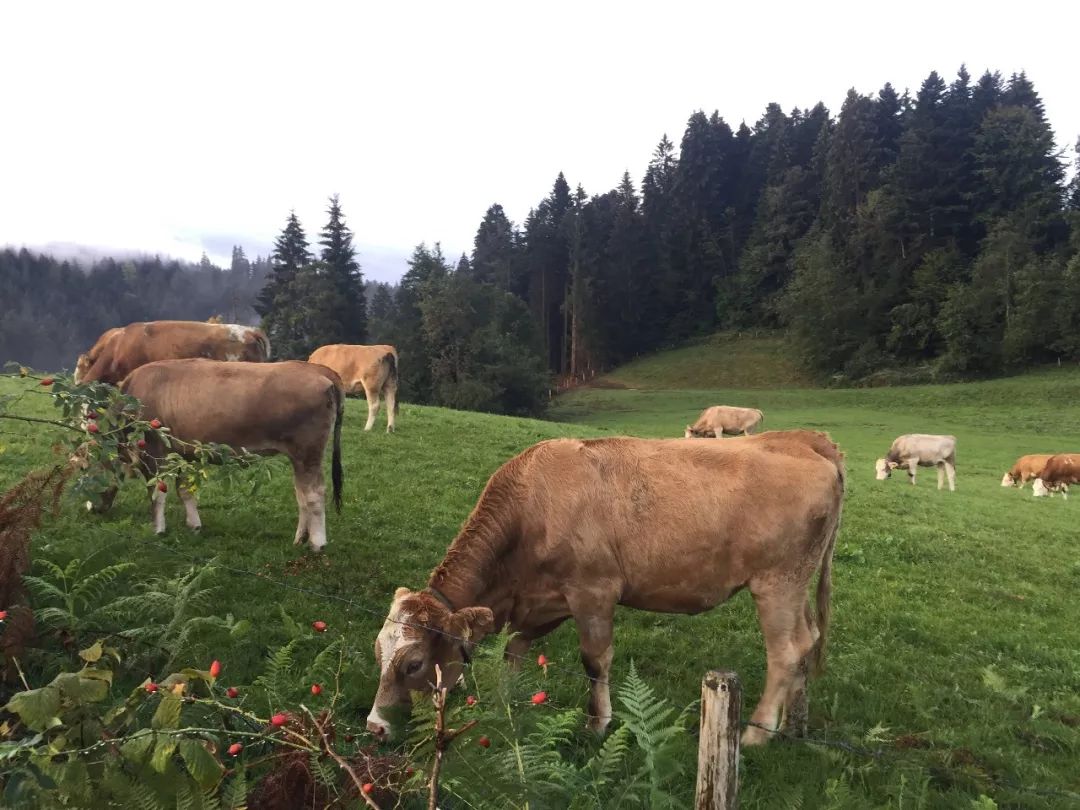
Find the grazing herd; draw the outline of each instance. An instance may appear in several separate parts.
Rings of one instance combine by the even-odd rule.
[[[541,442],[506,462],[491,477],[473,510],[422,590],[397,589],[375,647],[380,685],[366,725],[377,737],[390,733],[389,709],[409,702],[411,692],[431,690],[437,665],[445,682],[455,683],[474,646],[487,634],[506,628],[513,633],[506,655],[518,661],[532,643],[572,618],[577,626],[582,662],[591,682],[588,725],[601,733],[612,719],[608,680],[613,654],[613,618],[618,605],[654,612],[694,614],[707,611],[745,588],[754,598],[767,652],[766,686],[743,737],[744,744],[764,743],[782,726],[798,732],[806,719],[806,680],[823,662],[829,619],[832,556],[842,511],[845,483],[844,456],[826,434],[807,430],[760,432],[765,417],[761,410],[720,405],[706,408],[681,439],[560,439]],[[177,440],[220,443],[260,454],[285,454],[292,464],[299,515],[295,539],[318,551],[326,544],[323,456],[331,438],[333,499],[340,510],[342,485],[341,436],[345,394],[365,394],[370,431],[383,401],[391,433],[397,416],[398,356],[393,346],[330,345],[317,349],[307,361],[269,362],[270,344],[259,329],[238,325],[161,320],[109,330],[77,361],[76,382],[108,382],[141,401],[143,418],[160,420]],[[956,438],[909,433],[897,438],[875,469],[879,481],[904,466],[913,485],[919,466],[938,468],[938,488],[955,489]],[[1061,491],[1080,481],[1080,455],[1023,456],[1001,481],[1004,487],[1033,480],[1036,496]],[[159,436],[149,435],[137,463],[149,479],[165,450]],[[202,525],[193,493],[177,486],[191,529]],[[154,530],[164,532],[165,492],[151,489]],[[686,439],[740,437],[714,443]],[[813,605],[807,590],[817,577]]]

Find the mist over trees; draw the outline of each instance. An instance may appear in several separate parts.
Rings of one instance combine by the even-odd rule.
[[[278,358],[301,357],[328,342],[389,342],[399,347],[404,400],[526,415],[541,410],[553,383],[583,378],[640,354],[723,329],[784,329],[793,352],[824,378],[854,382],[885,371],[899,379],[997,374],[1052,360],[1080,361],[1080,176],[1065,183],[1066,154],[1056,144],[1040,99],[1027,75],[987,73],[974,80],[963,67],[951,81],[932,71],[913,95],[887,85],[869,96],[850,90],[835,116],[820,103],[788,112],[770,103],[756,122],[732,127],[717,113],[693,112],[677,145],[664,135],[649,158],[639,185],[627,171],[613,190],[590,194],[560,174],[519,225],[496,203],[484,213],[468,255],[449,261],[436,241],[418,244],[398,285],[364,283],[339,203],[332,197],[316,249],[295,216],[289,216],[268,262],[248,263],[240,248],[229,271],[164,262],[102,262],[85,273],[68,264],[8,251],[0,254],[1,356],[52,367],[68,363],[106,327],[151,317],[262,319]]]

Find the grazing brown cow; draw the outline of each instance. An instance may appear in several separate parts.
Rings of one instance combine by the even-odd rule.
[[[1010,470],[1005,473],[1001,482],[1001,487],[1018,487],[1022,489],[1027,481],[1038,477],[1038,475],[1045,466],[1046,462],[1051,458],[1051,454],[1032,454],[1019,457]]]
[[[292,463],[299,518],[294,542],[298,544],[306,537],[315,552],[326,544],[323,457],[328,438],[333,434],[332,477],[334,504],[340,511],[342,479],[340,440],[345,395],[339,378],[331,369],[299,361],[268,363],[235,363],[201,359],[156,361],[139,367],[121,382],[122,392],[140,399],[143,419],[159,419],[176,439],[228,445],[264,455],[286,454]],[[151,431],[139,460],[148,475],[154,475],[155,461],[167,452],[160,438]],[[202,526],[194,495],[178,485],[177,492],[185,506],[188,526],[196,530]],[[152,489],[154,528],[159,534],[165,531],[165,493]],[[172,449],[183,452],[182,443]]]
[[[688,425],[684,432],[684,438],[721,438],[725,435],[753,434],[763,423],[764,415],[762,410],[721,405],[708,407],[704,410],[693,425]]]
[[[391,706],[408,703],[410,690],[430,690],[437,663],[447,684],[455,683],[473,645],[492,630],[506,626],[516,633],[507,651],[512,658],[524,655],[530,643],[572,617],[577,626],[583,663],[592,683],[589,727],[602,732],[612,718],[608,682],[613,655],[613,618],[616,604],[650,611],[695,614],[711,609],[745,587],[753,594],[766,643],[768,668],[764,693],[752,717],[743,739],[748,745],[768,740],[784,706],[789,723],[795,728],[805,720],[805,680],[811,664],[822,663],[829,619],[832,555],[841,515],[844,486],[843,456],[825,434],[807,431],[770,432],[727,442],[620,438],[585,440],[561,439],[541,442],[504,464],[489,480],[480,499],[423,591],[398,588],[374,649],[381,676],[367,728],[381,737],[390,731],[384,712]],[[807,586],[819,570],[815,613],[808,600]]]
[[[883,480],[890,478],[893,470],[901,466],[907,467],[910,483],[915,486],[917,466],[936,467],[938,474],[938,490],[943,489],[944,477],[948,478],[949,491],[955,491],[956,437],[949,435],[919,434],[904,434],[894,440],[886,457],[877,459],[875,463],[876,480]]]
[[[385,398],[387,413],[387,432],[394,432],[397,412],[398,358],[396,349],[389,345],[362,345],[334,344],[317,348],[309,358],[309,362],[321,364],[336,371],[345,385],[346,393],[356,395],[362,391],[368,403],[368,416],[364,430],[370,430],[374,424],[380,403],[380,396]]]
[[[1038,497],[1044,497],[1060,491],[1067,500],[1068,486],[1080,483],[1080,454],[1057,454],[1049,458],[1044,467],[1038,474],[1033,484],[1033,496]]]
[[[269,359],[270,346],[266,335],[257,328],[233,324],[217,324],[188,321],[153,321],[136,323],[106,331],[88,352],[78,357],[74,377],[76,383],[99,381],[116,385],[135,369],[149,362],[172,359],[203,358],[225,361],[265,362]]]

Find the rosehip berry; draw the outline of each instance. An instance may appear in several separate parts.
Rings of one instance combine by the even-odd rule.
[[[466,702],[468,706],[473,706],[477,703],[477,699],[472,695],[466,696]]]
[[[316,696],[320,695],[322,691],[321,684],[316,683],[311,686],[311,693]]]
[[[2,621],[6,620],[8,613],[6,610],[0,610],[0,621]]]
[[[138,448],[140,449],[144,449],[145,448],[147,444],[145,440],[145,439],[140,438],[136,443]]]
[[[548,661],[544,654],[540,654],[537,659],[537,665],[541,667],[546,667]]]
[[[156,430],[162,427],[162,423],[156,418],[151,420],[149,424],[151,428]]]
[[[325,632],[327,628],[327,623],[318,619],[317,621],[312,622],[313,629],[317,632]]]
[[[534,705],[538,705],[543,703],[547,700],[547,696],[545,691],[541,691],[536,693],[532,696],[531,701]]]
[[[159,688],[158,684],[152,682],[148,682],[145,686],[145,690],[149,693],[153,693],[157,692]]]
[[[370,794],[374,789],[374,784],[369,782],[362,785],[362,789],[365,794]]]
[[[93,410],[88,410],[86,414],[86,419],[91,420],[96,420],[98,417],[98,413]]]
[[[482,736],[477,741],[480,746],[486,749],[490,747],[491,743],[490,739],[486,736]]]
[[[168,488],[164,481],[158,481],[157,488],[160,492],[165,493],[167,492]]]
[[[226,691],[226,695],[230,698],[234,698],[238,697],[239,693],[238,689],[234,687],[229,687]]]
[[[235,757],[241,752],[243,748],[242,744],[238,743],[234,743],[228,747],[228,754]]]
[[[288,715],[284,713],[277,713],[271,717],[270,722],[272,726],[279,727],[285,725],[288,720]]]
[[[51,386],[54,382],[54,378],[49,377],[41,380],[40,385],[46,387]]]
[[[91,421],[87,424],[86,429],[89,433],[94,434],[98,433],[100,429],[96,422]]]
[[[216,678],[220,675],[222,668],[220,661],[214,660],[211,664],[209,668],[209,673],[211,677]]]

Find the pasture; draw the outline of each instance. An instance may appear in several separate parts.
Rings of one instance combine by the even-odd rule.
[[[250,620],[254,629],[224,649],[193,649],[195,659],[220,657],[233,682],[244,684],[260,671],[267,651],[285,641],[281,609],[301,623],[319,619],[347,628],[352,654],[344,695],[361,726],[378,682],[371,647],[396,586],[422,587],[491,474],[507,458],[544,437],[605,435],[678,436],[705,405],[724,403],[762,408],[767,429],[806,427],[828,431],[847,454],[848,492],[836,557],[828,669],[810,688],[810,736],[855,745],[862,752],[784,741],[743,753],[743,807],[862,808],[965,808],[996,807],[1037,808],[1076,806],[1069,793],[1080,793],[1080,548],[1078,504],[999,487],[1001,475],[1020,454],[1080,449],[1080,371],[1054,370],[985,383],[893,389],[833,390],[763,385],[804,385],[796,372],[758,370],[733,381],[746,388],[689,390],[689,385],[729,385],[730,372],[689,370],[690,357],[666,365],[679,373],[666,379],[662,354],[648,367],[616,374],[604,384],[567,393],[555,405],[549,422],[402,405],[396,435],[385,435],[383,414],[372,433],[363,433],[364,403],[350,399],[344,429],[345,496],[342,514],[328,513],[328,545],[320,558],[291,545],[297,511],[286,461],[269,461],[272,476],[253,497],[245,487],[207,487],[201,499],[202,533],[186,530],[178,502],[169,497],[169,531],[162,542],[177,551],[357,602],[353,609],[222,570],[215,575],[214,612]],[[620,611],[616,620],[614,679],[620,680],[632,659],[645,680],[679,707],[696,701],[702,674],[709,668],[734,669],[741,675],[746,713],[761,694],[764,650],[750,596],[741,594],[711,613],[690,617]],[[94,556],[93,566],[128,560],[137,565],[116,587],[131,587],[177,564],[173,554],[153,544],[145,492],[132,482],[106,517],[90,516],[69,500],[35,537],[34,554],[57,561]],[[901,474],[886,482],[873,481],[873,462],[898,434],[919,431],[957,435],[957,492],[937,491],[935,470],[922,469],[914,489]],[[0,490],[51,460],[49,428],[0,421]],[[549,687],[558,704],[585,706],[588,682],[578,676],[576,636],[569,623],[535,648],[562,665]],[[48,397],[24,381],[2,379],[0,395],[26,392],[10,410],[34,416],[52,415]],[[717,352],[715,364],[733,367],[732,352]],[[687,736],[687,758],[693,758],[697,741]]]

